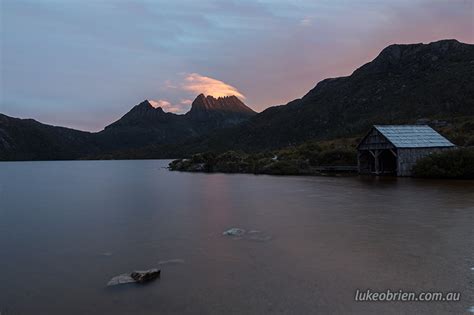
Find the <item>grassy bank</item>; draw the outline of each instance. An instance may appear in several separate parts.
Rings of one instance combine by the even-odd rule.
[[[356,147],[363,135],[359,135],[359,137],[345,138],[321,141],[309,141],[299,145],[289,146],[283,149],[251,153],[240,151],[214,152],[201,153],[192,155],[187,158],[175,160],[169,166],[171,170],[178,171],[201,172],[246,173],[284,175],[319,175],[330,167],[353,166],[357,165],[356,152]],[[414,176],[432,178],[473,178],[474,158],[474,149],[468,146],[474,145],[474,117],[461,117],[444,122],[446,124],[434,128],[443,135],[462,148],[458,150],[433,155],[419,161],[414,170]],[[439,123],[445,121],[435,121]]]
[[[196,154],[187,159],[181,159],[173,161],[170,165],[170,170],[180,171],[203,172],[244,173],[281,175],[308,175],[325,173],[322,169],[326,166],[352,166],[357,165],[356,152],[355,147],[358,139],[342,139],[338,140],[321,142],[307,142],[301,145],[278,150],[250,154],[245,152],[229,151],[220,154],[212,153],[208,153]]]

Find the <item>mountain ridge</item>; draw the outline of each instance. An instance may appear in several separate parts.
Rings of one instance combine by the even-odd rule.
[[[301,98],[282,105],[268,108],[246,122],[229,131],[224,131],[209,138],[201,140],[199,148],[204,151],[216,148],[220,150],[237,149],[251,150],[276,148],[294,145],[311,139],[318,140],[341,137],[361,133],[374,124],[412,122],[418,118],[437,116],[449,117],[474,115],[474,45],[461,43],[456,40],[442,40],[427,44],[415,44],[391,45],[382,50],[376,58],[358,68],[350,76],[324,79]],[[232,143],[232,148],[223,144],[222,138],[227,139],[226,143]]]
[[[373,124],[394,124],[413,123],[417,118],[436,117],[443,119],[474,115],[474,45],[462,43],[455,40],[443,40],[427,44],[415,44],[391,45],[382,50],[376,58],[358,68],[349,76],[322,80],[303,96],[284,105],[270,107],[260,113],[251,113],[244,110],[240,120],[226,110],[208,115],[208,109],[212,108],[214,100],[199,94],[188,113],[180,115],[164,112],[162,108],[154,108],[147,100],[134,107],[120,119],[106,127],[103,131],[86,136],[76,134],[85,143],[90,140],[90,151],[85,157],[105,156],[127,158],[138,156],[142,158],[163,157],[179,157],[196,152],[235,149],[247,151],[264,150],[294,145],[309,140],[320,140],[357,135],[365,131]],[[8,143],[11,153],[17,137],[21,137],[21,133],[13,132],[0,119],[0,159],[15,159],[15,154],[2,155],[2,143]],[[59,137],[64,137],[58,130],[54,132],[46,125],[45,140],[55,144],[47,147],[52,149],[65,144],[63,140],[55,139],[55,133]],[[223,99],[239,108],[241,101],[235,98]],[[73,158],[81,158],[83,150],[73,150]],[[27,140],[20,139],[19,143],[27,144]],[[28,148],[22,144],[22,152]],[[42,128],[35,126],[36,132]],[[190,114],[197,111],[198,115]],[[78,148],[73,143],[71,147]]]
[[[97,134],[102,147],[108,150],[114,150],[134,148],[155,144],[168,144],[183,140],[190,137],[204,135],[218,128],[234,126],[248,119],[257,113],[248,107],[235,96],[216,98],[200,94],[195,99],[190,110],[184,114],[177,114],[166,112],[160,107],[155,107],[147,100],[142,101],[119,119],[106,127]]]

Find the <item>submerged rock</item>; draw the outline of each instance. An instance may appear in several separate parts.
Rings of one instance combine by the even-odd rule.
[[[232,236],[234,241],[235,240],[244,240],[260,242],[264,242],[268,241],[272,239],[272,236],[267,234],[266,233],[259,230],[251,230],[247,232],[246,230],[239,228],[232,228],[228,230],[223,232],[224,237],[225,236]]]
[[[131,277],[130,273],[125,273],[127,274],[123,274],[113,277],[107,284],[107,286],[111,286],[123,284],[137,282]]]
[[[163,260],[158,262],[159,265],[174,264],[183,264],[184,262],[184,260],[182,259],[170,259],[168,260]]]
[[[232,228],[228,230],[223,232],[223,235],[228,236],[240,236],[244,235],[246,231],[244,229],[236,228]]]
[[[111,279],[107,284],[107,286],[111,286],[130,283],[143,283],[151,281],[159,277],[161,270],[157,269],[148,269],[150,270],[138,271],[134,271],[131,273],[127,273],[116,276]]]

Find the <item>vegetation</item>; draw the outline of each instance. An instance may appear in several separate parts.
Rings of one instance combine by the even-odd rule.
[[[413,170],[415,177],[440,178],[474,179],[474,147],[470,147],[468,148],[462,148],[431,155],[418,161]]]
[[[446,124],[445,126],[435,127],[435,129],[450,140],[455,144],[459,146],[474,146],[474,116],[463,116],[445,120]]]
[[[341,139],[333,141],[317,142],[312,141],[293,147],[289,147],[279,150],[256,153],[247,153],[235,151],[228,151],[220,154],[211,152],[193,155],[188,159],[179,159],[171,162],[169,166],[171,170],[184,171],[207,172],[244,173],[286,175],[298,175],[321,174],[327,172],[327,166],[354,166],[357,164],[355,147],[356,139]]]

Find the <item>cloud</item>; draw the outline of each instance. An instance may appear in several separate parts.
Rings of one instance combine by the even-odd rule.
[[[222,81],[209,77],[203,76],[197,73],[190,73],[185,76],[184,81],[180,87],[185,91],[192,92],[196,94],[202,93],[206,95],[210,95],[215,97],[219,97],[228,96],[234,95],[243,99],[247,98],[234,87]]]
[[[159,99],[161,100],[149,100],[149,102],[154,108],[161,107],[169,107],[171,105],[170,102],[166,101],[167,100],[163,100]]]
[[[196,85],[206,77],[190,82],[185,80],[189,72],[212,75],[207,81],[227,84],[212,78],[219,78],[239,88],[227,89],[227,93],[245,92],[246,102],[259,111],[271,105],[283,104],[303,95],[321,79],[350,74],[355,68],[372,59],[388,44],[427,42],[447,38],[455,38],[464,42],[473,43],[473,0],[450,1],[444,0],[319,1],[303,0],[235,0],[169,1],[163,0],[79,1],[0,0],[2,27],[0,31],[1,70],[3,79],[1,85],[0,112],[13,116],[32,117],[53,124],[89,130],[98,130],[129,110],[131,105],[144,98],[167,100],[168,104],[162,104],[166,110],[176,110],[190,105],[181,103],[183,98],[192,99],[199,93],[218,94]],[[209,82],[200,82],[208,88]]]
[[[160,95],[164,96],[166,99],[149,100],[150,104],[156,108],[161,107],[164,111],[179,114],[186,113],[191,107],[194,98],[199,94],[217,97],[231,96],[233,95],[245,100],[246,97],[235,87],[222,81],[195,73],[190,73],[182,72],[177,74],[179,79],[175,80],[166,79],[160,89],[161,90]]]
[[[179,114],[184,113],[189,110],[189,108],[192,102],[191,100],[182,100],[177,104],[173,104],[166,100],[160,99],[158,100],[149,100],[149,102],[154,108],[161,107],[165,112],[169,112]]]

